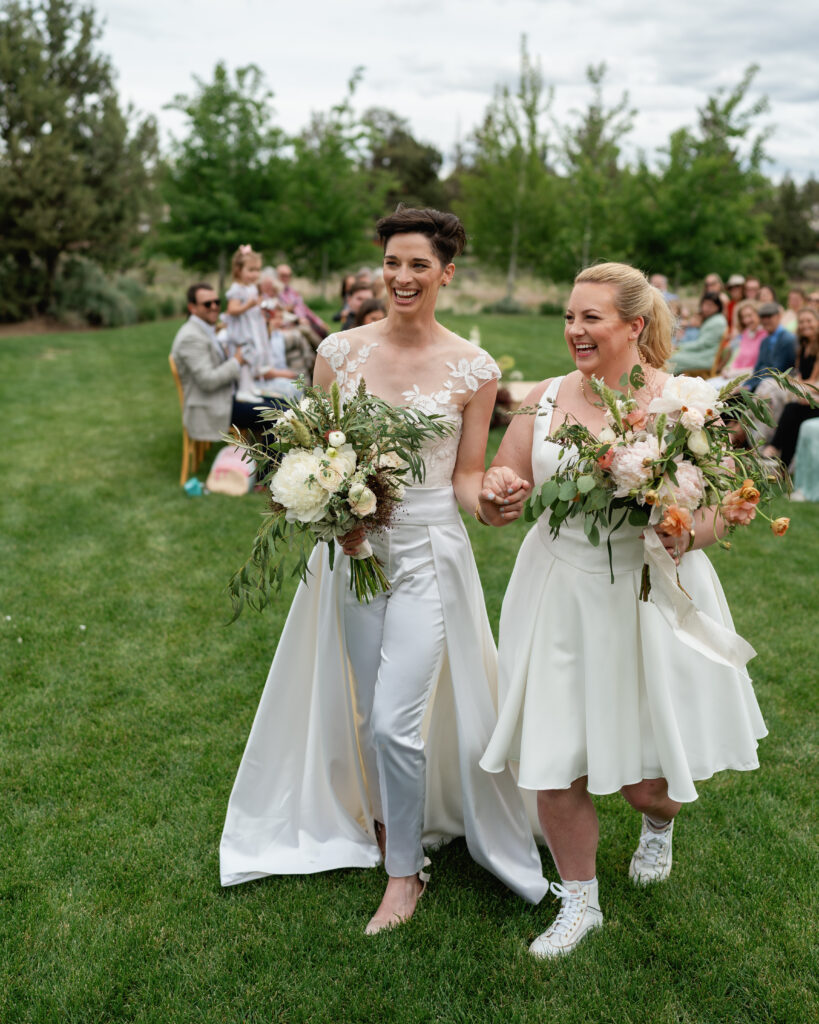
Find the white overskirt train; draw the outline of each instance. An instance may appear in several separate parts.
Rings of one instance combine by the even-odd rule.
[[[370,867],[379,863],[369,789],[378,782],[366,778],[356,722],[356,683],[346,646],[344,616],[350,600],[348,559],[338,554],[335,570],[330,571],[327,546],[319,543],[311,556],[309,580],[298,588],[274,658],[231,795],[220,848],[221,882],[227,886],[275,874],[302,874],[347,867]],[[496,723],[496,655],[474,559],[451,488],[408,488],[401,521],[388,532],[391,550],[400,549],[404,525],[414,532],[420,524],[427,532],[440,594],[446,637],[444,654],[423,721],[426,769],[423,841],[426,846],[463,834],[472,858],[529,902],[539,902],[548,887],[517,785],[508,768],[494,775],[483,772],[478,763]],[[407,636],[413,636],[413,621],[406,621]]]

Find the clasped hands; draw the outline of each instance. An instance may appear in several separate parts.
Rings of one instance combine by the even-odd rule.
[[[489,525],[501,526],[520,517],[524,503],[533,487],[530,482],[522,478],[511,468],[503,466],[493,466],[485,473],[478,501],[478,508],[482,519]]]

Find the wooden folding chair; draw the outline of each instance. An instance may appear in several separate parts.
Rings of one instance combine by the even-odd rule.
[[[204,440],[195,440],[190,437],[183,423],[182,429],[183,439],[183,447],[182,464],[180,478],[180,485],[184,486],[188,478],[196,472],[204,457],[205,452],[209,449],[211,442]],[[169,364],[177,390],[181,412],[184,413],[184,393],[178,370],[173,356],[169,354]]]

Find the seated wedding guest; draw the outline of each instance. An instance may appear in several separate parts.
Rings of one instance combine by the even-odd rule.
[[[700,301],[700,312],[702,323],[696,338],[674,352],[669,360],[669,367],[673,373],[682,373],[695,370],[710,370],[727,327],[727,323],[722,311],[723,307],[722,301],[718,292],[707,292]]]
[[[295,382],[298,373],[288,365],[285,349],[285,341],[281,326],[281,306],[275,301],[263,300],[261,308],[265,321],[267,337],[255,370],[254,389],[264,395],[292,399],[299,396],[300,392]],[[272,312],[278,313],[278,324],[270,322]]]
[[[753,375],[744,385],[756,392],[762,378],[761,373],[766,369],[787,370],[794,366],[796,351],[796,340],[794,335],[784,329],[780,322],[780,310],[776,303],[763,303],[758,310],[761,323],[767,334],[760,347]]]
[[[361,326],[385,319],[386,315],[386,308],[383,302],[374,298],[363,302],[359,308],[356,320],[356,326]]]
[[[739,274],[732,274],[727,281],[728,302],[724,306],[724,312],[729,325],[733,332],[734,318],[734,313],[737,306],[743,299],[743,292],[745,281],[744,275]]]
[[[747,277],[745,281],[743,292],[744,298],[754,301],[759,299],[759,295],[761,284],[757,278],[753,277]]]
[[[353,287],[348,297],[348,313],[342,324],[342,330],[348,330],[356,326],[356,321],[359,308],[365,301],[372,300],[374,297],[371,284],[357,283]]]
[[[301,295],[291,284],[293,274],[289,265],[282,263],[277,266],[276,273],[281,286],[279,290],[278,300],[287,310],[296,314],[300,320],[305,320],[310,324],[311,328],[323,338],[329,334],[329,329],[322,319],[308,307]]]
[[[278,303],[262,303],[266,318],[271,341],[271,348],[277,353],[283,353],[285,366],[292,378],[303,377],[308,387],[312,382],[312,374],[316,356],[316,349],[321,339],[313,332],[307,333],[310,329],[297,324],[286,327],[284,311]],[[316,339],[315,346],[311,343],[311,337]]]
[[[187,294],[188,319],[176,334],[171,351],[182,384],[183,394],[183,423],[192,440],[219,441],[233,424],[240,428],[259,428],[258,414],[254,406],[263,403],[237,401],[236,390],[241,368],[247,364],[242,349],[238,347],[232,357],[216,337],[215,326],[220,314],[220,301],[214,289],[204,282],[190,285]]]
[[[710,383],[718,389],[743,372],[751,371],[755,368],[761,344],[768,332],[762,327],[756,304],[748,300],[744,300],[737,307],[735,313],[736,325],[738,332],[726,354],[726,361],[718,376],[711,378]]]
[[[724,308],[730,299],[726,293],[725,287],[719,274],[715,273],[709,273],[704,279],[701,300],[707,293],[718,293]]]
[[[275,270],[272,266],[265,266],[260,272],[257,285],[260,295],[263,300],[276,300],[281,288],[281,283],[278,279]]]
[[[812,291],[807,297],[806,303],[818,309],[819,309],[819,291]]]
[[[342,278],[340,291],[341,307],[332,317],[334,322],[339,322],[344,320],[349,312],[347,302],[348,296],[356,280],[355,274],[347,274]]]
[[[787,307],[783,313],[781,321],[783,327],[790,332],[795,332],[797,329],[798,312],[806,305],[806,294],[802,288],[791,288],[788,293],[787,300]]]
[[[669,291],[668,280],[666,275],[659,273],[655,273],[650,276],[649,283],[660,291],[668,303],[678,298],[676,294]]]
[[[819,416],[819,410],[810,407],[805,399],[797,399],[788,392],[787,399],[770,442],[763,451],[763,456],[780,458],[785,466],[789,467],[793,460],[800,428],[804,422]],[[819,316],[814,310],[803,309],[798,318],[799,349],[794,378],[819,391]]]
[[[797,348],[795,336],[781,327],[779,307],[774,302],[761,305],[758,310],[762,326],[767,334],[760,346],[753,374],[743,385],[756,393],[757,397],[766,401],[773,421],[777,423],[790,396],[777,382],[764,374],[764,370],[773,369],[784,372],[790,369],[797,363]],[[734,441],[738,446],[750,442],[757,445],[771,441],[775,427],[760,421],[754,425],[751,438],[738,424],[732,430]]]

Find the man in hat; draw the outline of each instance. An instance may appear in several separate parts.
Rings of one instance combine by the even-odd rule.
[[[796,357],[796,340],[794,335],[781,326],[781,310],[776,302],[765,302],[758,308],[762,327],[768,332],[768,336],[762,341],[753,374],[745,384],[751,391],[756,391],[762,378],[761,374],[766,369],[787,370],[794,366]]]
[[[727,327],[727,322],[723,312],[722,298],[715,292],[706,292],[700,302],[701,326],[696,337],[683,348],[675,351],[669,359],[669,367],[673,373],[682,373],[692,371],[701,371],[710,372],[722,339]]]

